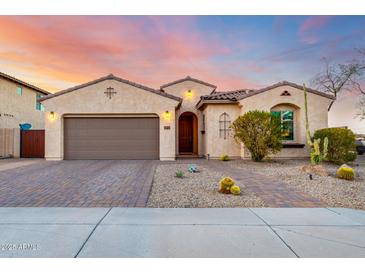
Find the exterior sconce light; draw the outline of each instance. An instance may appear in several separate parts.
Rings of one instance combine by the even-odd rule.
[[[54,120],[55,118],[55,114],[52,110],[49,115],[50,120]]]
[[[187,98],[192,98],[193,96],[192,90],[188,90],[186,94]]]
[[[169,121],[171,117],[171,113],[169,111],[165,111],[164,116],[165,120]]]

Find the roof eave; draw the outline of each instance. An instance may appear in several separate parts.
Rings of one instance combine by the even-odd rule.
[[[254,96],[256,95],[275,88],[283,86],[290,86],[304,91],[303,86],[291,82],[285,81],[283,81],[263,88],[258,90],[256,90],[250,93],[239,96],[237,98],[239,101],[249,97]],[[306,88],[307,90],[307,92],[315,94],[319,96],[325,97],[332,100],[335,100],[335,97],[332,95],[310,88]]]
[[[180,103],[182,102],[182,98],[175,96],[159,90],[156,90],[152,88],[133,82],[117,77],[111,74],[106,76],[105,76],[95,80],[66,89],[58,92],[41,98],[39,101],[43,101],[62,95],[82,88],[107,80],[114,80],[145,90],[153,93],[179,102]]]
[[[47,91],[33,85],[16,78],[7,74],[0,72],[0,77],[4,77],[3,78],[25,87],[27,87],[37,92],[47,95],[51,94],[51,93]]]
[[[185,81],[190,81],[198,83],[213,88],[213,91],[215,91],[217,87],[217,86],[214,85],[203,81],[198,79],[187,76],[187,77],[180,79],[174,81],[160,86],[161,91],[162,90],[167,87],[184,82]]]

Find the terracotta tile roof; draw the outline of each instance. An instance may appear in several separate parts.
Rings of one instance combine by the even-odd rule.
[[[185,76],[187,77],[168,83],[161,86],[160,87],[161,90],[169,86],[173,85],[186,81],[191,81],[204,85],[211,87],[216,90],[217,86],[211,84],[195,78],[189,77],[191,76]]]
[[[152,88],[127,80],[117,77],[112,74],[108,75],[100,78],[86,83],[69,88],[47,96],[41,98],[39,101],[43,101],[52,98],[71,92],[91,85],[101,82],[105,80],[114,80],[133,86],[165,97],[181,102],[182,98],[172,95],[160,90],[156,90]]]
[[[224,100],[237,101],[237,98],[252,91],[253,90],[244,89],[240,89],[242,90],[226,91],[227,92],[219,91],[215,91],[213,92],[209,95],[201,96],[201,99],[206,100]]]
[[[14,77],[9,75],[2,72],[0,72],[0,77],[1,77],[8,80],[18,84],[22,86],[27,87],[34,90],[35,91],[39,92],[46,95],[50,94],[51,93],[47,91],[33,85],[18,79]]]

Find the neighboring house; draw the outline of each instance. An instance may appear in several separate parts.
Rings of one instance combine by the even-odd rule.
[[[38,100],[43,96],[48,95],[49,92],[1,72],[0,73],[0,157],[20,157],[20,124],[28,123],[32,125],[32,129],[44,129],[44,108]],[[34,142],[33,138],[29,144],[29,147],[33,147]],[[28,156],[24,154],[23,156]]]
[[[46,108],[46,158],[50,160],[73,159],[149,159],[172,160],[181,155],[207,156],[214,158],[227,153],[230,157],[245,158],[249,157],[247,150],[234,140],[230,125],[238,116],[255,109],[270,111],[282,118],[284,148],[276,157],[307,157],[305,130],[304,99],[302,87],[289,82],[283,82],[258,90],[241,89],[236,91],[222,92],[216,91],[216,86],[191,77],[187,77],[161,86],[159,91],[112,75],[107,76],[39,99]],[[309,118],[311,130],[328,127],[328,106],[334,97],[308,88],[308,98]]]
[[[0,73],[0,128],[19,128],[19,124],[28,123],[32,125],[32,129],[44,129],[44,110],[42,105],[38,101],[41,97],[49,94],[49,92],[39,88],[1,72]]]

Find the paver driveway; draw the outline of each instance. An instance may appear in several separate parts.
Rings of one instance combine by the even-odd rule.
[[[122,160],[80,160],[76,161],[62,161],[52,162],[40,161],[32,164],[5,170],[0,170],[0,207],[6,207],[13,206],[18,207],[35,206],[82,207],[144,207],[147,201],[152,182],[155,169],[157,165],[158,161],[137,160],[132,161]]]

